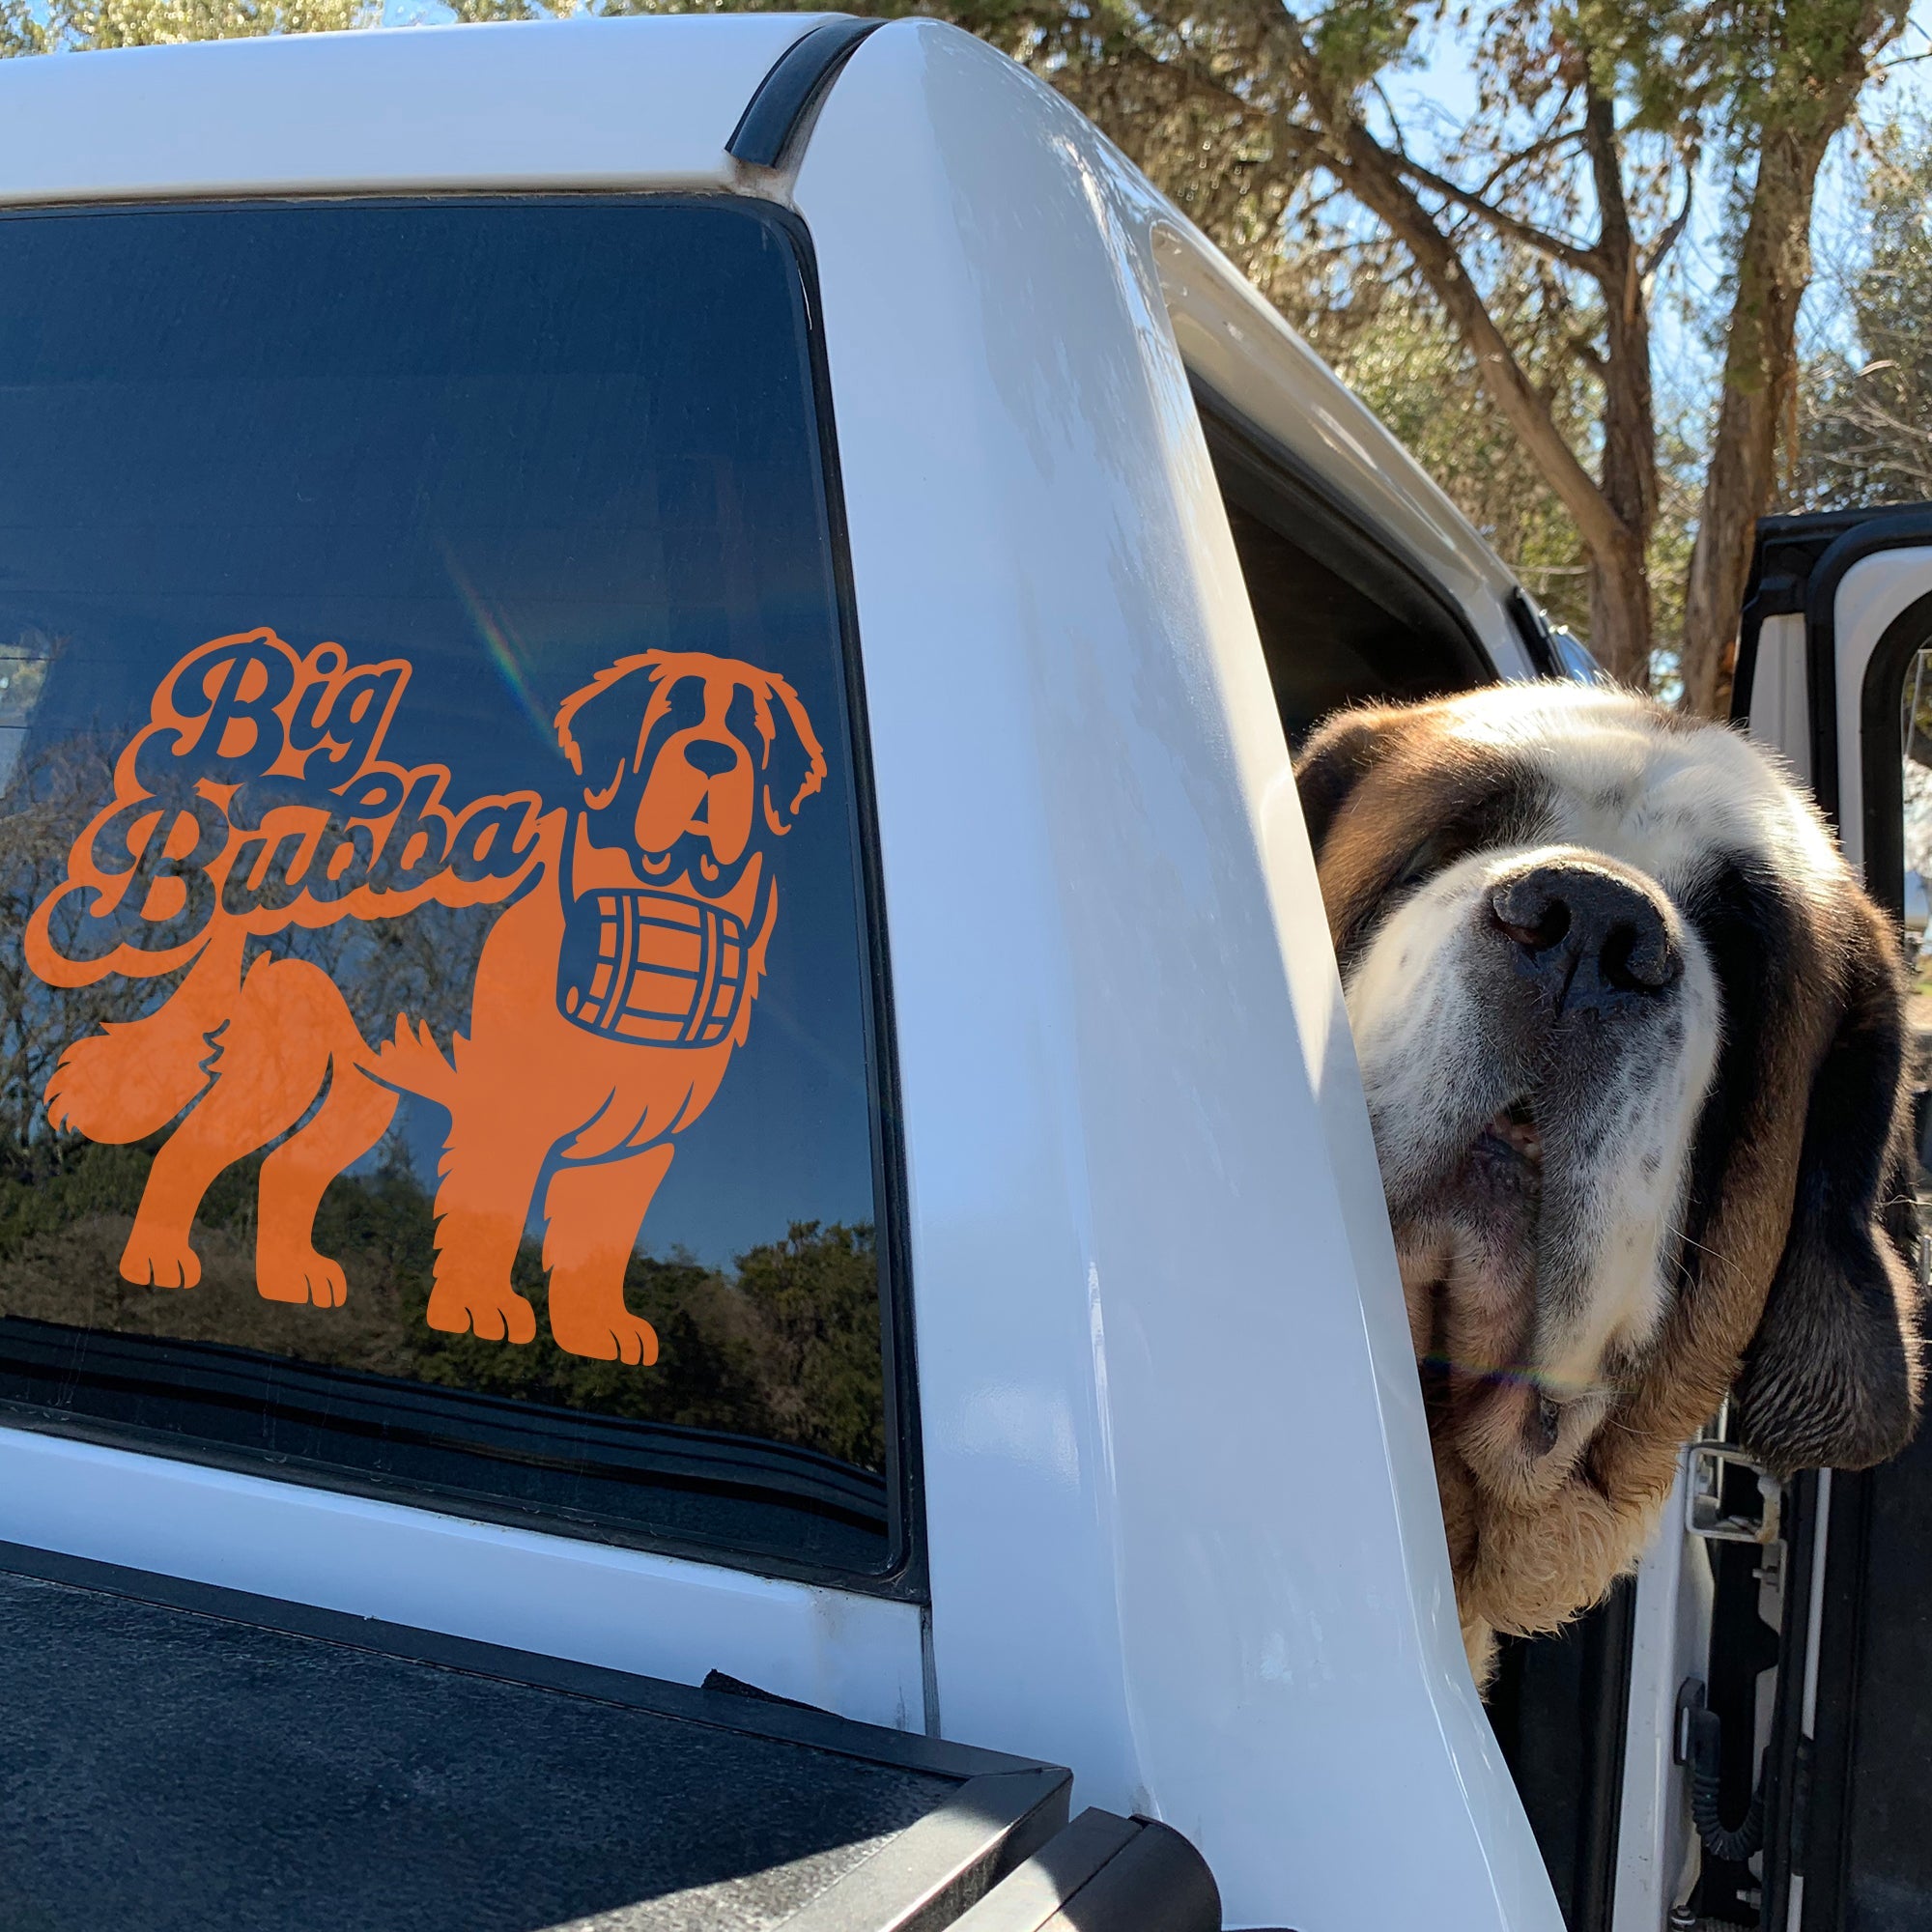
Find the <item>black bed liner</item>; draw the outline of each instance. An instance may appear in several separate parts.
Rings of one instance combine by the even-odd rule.
[[[281,1932],[326,1926],[332,1932],[686,1932],[686,1928],[939,1928],[970,1913],[970,1932],[1035,1932],[1042,1926],[1218,1928],[1218,1900],[1200,1856],[1168,1828],[1090,1811],[1067,1826],[1070,1776],[1061,1768],[853,1722],[719,1681],[699,1690],[0,1544],[0,1924],[10,1931]]]

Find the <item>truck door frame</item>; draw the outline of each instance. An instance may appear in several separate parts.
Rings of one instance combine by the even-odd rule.
[[[1783,750],[1805,778],[1875,900],[1903,922],[1902,792],[1897,741],[1899,679],[1916,650],[1932,643],[1932,505],[1888,510],[1774,518],[1761,523],[1744,611],[1732,714],[1734,722]],[[1849,1874],[1851,1805],[1860,1763],[1858,1718],[1865,1640],[1876,1603],[1871,1539],[1874,1511],[1888,1488],[1913,1483],[1913,1466],[1894,1463],[1872,1471],[1804,1471],[1789,1487],[1784,1613],[1768,1763],[1763,1924],[1786,1932],[1824,1932],[1840,1924]]]

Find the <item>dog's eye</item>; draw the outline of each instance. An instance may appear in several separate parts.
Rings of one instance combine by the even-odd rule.
[[[1447,856],[1447,834],[1437,830],[1413,848],[1403,861],[1391,882],[1393,890],[1409,890],[1423,883],[1442,866]]]

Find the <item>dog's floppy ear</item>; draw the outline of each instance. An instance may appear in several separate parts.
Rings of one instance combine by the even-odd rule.
[[[583,782],[584,803],[594,809],[611,802],[637,754],[645,729],[662,695],[656,688],[657,656],[649,653],[618,660],[564,700],[554,721],[559,746]]]
[[[820,788],[827,774],[826,759],[800,699],[785,679],[768,672],[762,678],[760,727],[768,725],[761,777],[761,807],[768,827],[776,836],[787,833],[801,804]]]
[[[1395,714],[1385,708],[1354,707],[1333,713],[1311,733],[1294,762],[1295,782],[1312,847],[1319,858],[1336,815],[1360,781],[1376,765],[1388,742],[1388,728]]]
[[[1917,1418],[1920,1375],[1917,1209],[1902,994],[1891,944],[1876,913],[1861,905],[1844,1009],[1811,1090],[1788,1237],[1757,1332],[1746,1355],[1738,1392],[1742,1441],[1778,1474],[1812,1466],[1860,1468],[1881,1462],[1906,1445]]]

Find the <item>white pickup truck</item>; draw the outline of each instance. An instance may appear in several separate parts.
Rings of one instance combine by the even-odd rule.
[[[1465,1670],[1377,1163],[1288,758],[1330,706],[1576,668],[1479,535],[1218,255],[1066,104],[998,54],[934,22],[758,14],[398,31],[22,60],[0,66],[0,861],[6,1035],[0,1280],[0,1921],[34,1927],[1178,1926],[1659,1932],[1666,1925],[1917,1926],[1932,1891],[1923,1809],[1923,1468],[1761,1488],[1713,1431],[1640,1577],[1562,1639],[1513,1647],[1487,1714]],[[1898,900],[1932,600],[1932,520],[1906,513],[1767,528],[1738,685],[1745,716],[1800,762],[1879,891]]]

